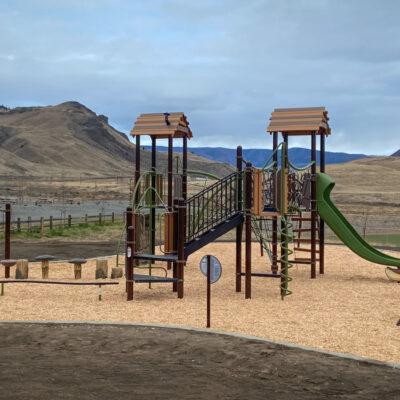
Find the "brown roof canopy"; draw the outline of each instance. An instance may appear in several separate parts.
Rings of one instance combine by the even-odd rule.
[[[311,107],[307,108],[283,108],[275,109],[271,114],[270,121],[266,131],[270,133],[276,132],[280,132],[291,135],[309,135],[313,133],[329,135],[331,132],[328,122],[328,113],[324,107]]]
[[[193,137],[192,133],[189,127],[189,123],[183,112],[174,112],[170,113],[161,113],[139,114],[131,131],[132,136],[149,135],[158,138],[169,138],[167,137],[180,138],[186,137],[190,139]]]

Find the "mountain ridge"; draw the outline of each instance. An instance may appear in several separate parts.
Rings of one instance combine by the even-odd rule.
[[[61,174],[72,177],[81,176],[128,175],[133,174],[133,166],[135,158],[135,145],[129,141],[127,136],[110,125],[106,116],[97,114],[81,103],[74,101],[69,101],[56,105],[50,106],[18,107],[11,110],[3,106],[0,110],[0,176],[49,176]],[[188,167],[222,176],[232,171],[231,167],[225,164],[216,163],[196,155],[188,155]],[[149,168],[151,161],[150,151],[142,150],[141,155],[143,169]],[[165,168],[167,163],[167,155],[159,152],[157,161],[160,168]]]
[[[189,149],[191,153],[207,158],[214,161],[227,163],[234,166],[236,165],[236,149],[220,147],[193,147]],[[243,156],[246,160],[251,162],[256,167],[262,167],[272,156],[272,149],[252,148],[247,149],[243,148]],[[370,157],[366,155],[358,153],[350,153],[326,151],[326,164],[334,164],[353,161],[355,160]],[[289,156],[292,163],[300,166],[304,166],[310,162],[310,149],[297,147],[289,148]],[[157,146],[157,151],[165,151],[168,149],[164,146]],[[174,147],[174,150],[178,151],[182,151],[182,147]],[[319,151],[317,151],[317,163],[319,163]],[[145,146],[146,148],[150,148],[152,146]]]

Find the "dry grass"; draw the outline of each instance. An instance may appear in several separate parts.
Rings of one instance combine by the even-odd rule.
[[[343,210],[350,213],[370,212],[372,214],[398,215],[400,204],[400,157],[377,157],[357,160],[348,163],[329,165],[327,167],[327,173],[331,175],[336,182],[333,197]]]
[[[186,270],[185,298],[179,301],[171,291],[171,285],[155,285],[149,290],[147,284],[135,285],[135,300],[126,303],[123,280],[119,286],[104,288],[104,302],[97,301],[97,290],[93,287],[72,287],[22,284],[6,286],[5,296],[0,299],[0,319],[5,320],[53,320],[116,321],[171,324],[196,327],[205,327],[205,279],[199,272],[198,265],[200,258],[207,253],[216,255],[222,261],[223,277],[212,288],[212,328],[231,332],[240,332],[274,340],[286,341],[334,351],[356,354],[381,360],[400,362],[400,333],[396,323],[399,317],[400,286],[385,279],[384,267],[371,264],[361,259],[343,247],[331,246],[327,248],[326,275],[313,280],[309,280],[309,272],[306,267],[294,267],[291,273],[294,279],[290,286],[294,294],[280,301],[278,280],[255,278],[253,282],[253,299],[245,300],[244,295],[234,292],[234,245],[230,243],[213,243],[193,255],[189,260]],[[50,279],[69,279],[73,277],[72,266],[56,264],[50,268]],[[265,270],[265,263],[258,254],[258,246],[254,246],[254,270]],[[83,279],[94,279],[94,261],[90,261],[84,268]],[[31,277],[40,277],[40,264],[31,264]]]

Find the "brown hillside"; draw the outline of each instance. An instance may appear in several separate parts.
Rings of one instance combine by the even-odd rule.
[[[356,160],[348,163],[327,165],[327,172],[336,180],[336,185],[333,191],[333,196],[337,202],[345,211],[354,212],[364,212],[373,213],[377,215],[384,213],[391,213],[398,216],[400,211],[400,157],[372,157]]]
[[[126,136],[109,125],[106,117],[97,115],[92,111],[78,102],[66,102],[55,106],[14,108],[10,110],[0,109],[0,175],[15,176],[58,176],[62,175],[66,177],[129,175],[133,172],[134,152],[135,146],[128,140]],[[214,162],[201,157],[190,155],[188,160],[189,168],[214,173],[222,177],[233,169],[228,165]],[[142,151],[142,158],[143,168],[149,167],[150,162],[150,151]],[[160,153],[158,158],[160,167],[164,167],[166,163],[166,154]]]

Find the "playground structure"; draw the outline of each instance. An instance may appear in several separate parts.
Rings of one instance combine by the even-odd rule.
[[[325,174],[325,138],[331,133],[327,111],[322,107],[308,108],[276,109],[272,112],[267,131],[272,136],[273,146],[272,157],[259,169],[244,159],[241,146],[237,146],[236,171],[221,179],[211,174],[189,170],[187,164],[188,140],[193,136],[186,117],[183,113],[142,114],[137,119],[132,131],[136,144],[134,183],[131,204],[126,213],[126,225],[123,233],[126,239],[125,269],[127,300],[133,300],[134,283],[172,283],[172,290],[182,299],[184,295],[184,273],[187,260],[190,255],[232,230],[236,233],[235,247],[235,285],[237,293],[242,291],[242,277],[246,278],[244,284],[245,298],[252,298],[252,278],[274,278],[279,279],[281,298],[290,295],[290,268],[296,264],[309,266],[311,279],[316,279],[318,269],[320,274],[324,273],[325,222],[353,252],[369,261],[388,266],[386,273],[389,279],[400,282],[400,260],[382,253],[368,244],[356,231],[334,205],[329,196],[335,183]],[[289,136],[309,136],[311,140],[310,163],[304,166],[296,166],[289,159]],[[10,268],[17,261],[11,259],[10,239],[11,211],[10,205],[5,206],[5,259],[1,261],[5,269],[5,283],[16,283],[10,279]],[[140,153],[143,134],[151,137],[151,167],[149,171],[142,171]],[[252,266],[252,243],[254,239],[259,243],[261,255],[266,255],[267,265],[264,272],[254,272]],[[193,195],[188,195],[188,175],[196,175],[216,181]],[[157,165],[157,140],[168,140],[167,167]],[[80,279],[83,259],[73,259],[75,279]],[[43,279],[47,280],[49,256],[41,256]],[[182,140],[182,156],[174,156],[174,139]],[[320,144],[319,172],[317,172],[317,136]],[[242,269],[242,241],[245,245],[245,265]],[[162,276],[152,274],[154,270],[163,271]],[[148,274],[139,274],[134,271],[148,270]],[[120,267],[118,250],[116,264]],[[156,263],[165,262],[165,268]],[[85,283],[99,285],[98,281]],[[279,144],[279,134],[283,140]]]
[[[242,147],[237,148],[236,171],[189,197],[187,193],[187,142],[192,136],[186,116],[182,113],[140,114],[131,132],[136,141],[135,186],[131,207],[127,208],[126,229],[126,282],[127,300],[133,300],[134,282],[170,282],[179,299],[184,297],[184,273],[186,261],[191,254],[230,231],[236,229],[236,292],[242,291],[242,276],[245,278],[245,298],[251,298],[251,282],[254,277],[279,278],[282,299],[291,293],[289,286],[291,279],[289,271],[294,264],[310,265],[310,277],[316,279],[318,265],[320,274],[324,274],[325,222],[350,249],[369,261],[399,267],[400,261],[384,254],[368,245],[357,233],[335,207],[326,195],[327,188],[322,184],[325,176],[325,139],[330,133],[328,113],[324,107],[276,109],[272,112],[267,131],[273,138],[273,154],[262,168],[255,168],[243,158]],[[289,136],[310,136],[310,163],[305,166],[295,166],[289,159]],[[158,139],[168,139],[168,164],[166,174],[167,181],[166,194],[162,190],[163,173],[157,170],[156,147]],[[269,256],[270,272],[252,272],[251,248],[253,236],[259,242],[261,253]],[[147,134],[151,139],[152,162],[150,171],[141,171],[140,160],[140,137]],[[182,168],[173,170],[173,139],[183,139]],[[167,263],[164,277],[152,276],[155,261]],[[135,268],[149,268],[148,276],[134,274]],[[242,267],[242,249],[243,233],[245,245],[245,260],[244,273]],[[317,173],[317,136],[320,144],[319,171]],[[172,266],[172,277],[167,277],[167,272]],[[158,242],[155,235],[158,229],[160,234]]]

